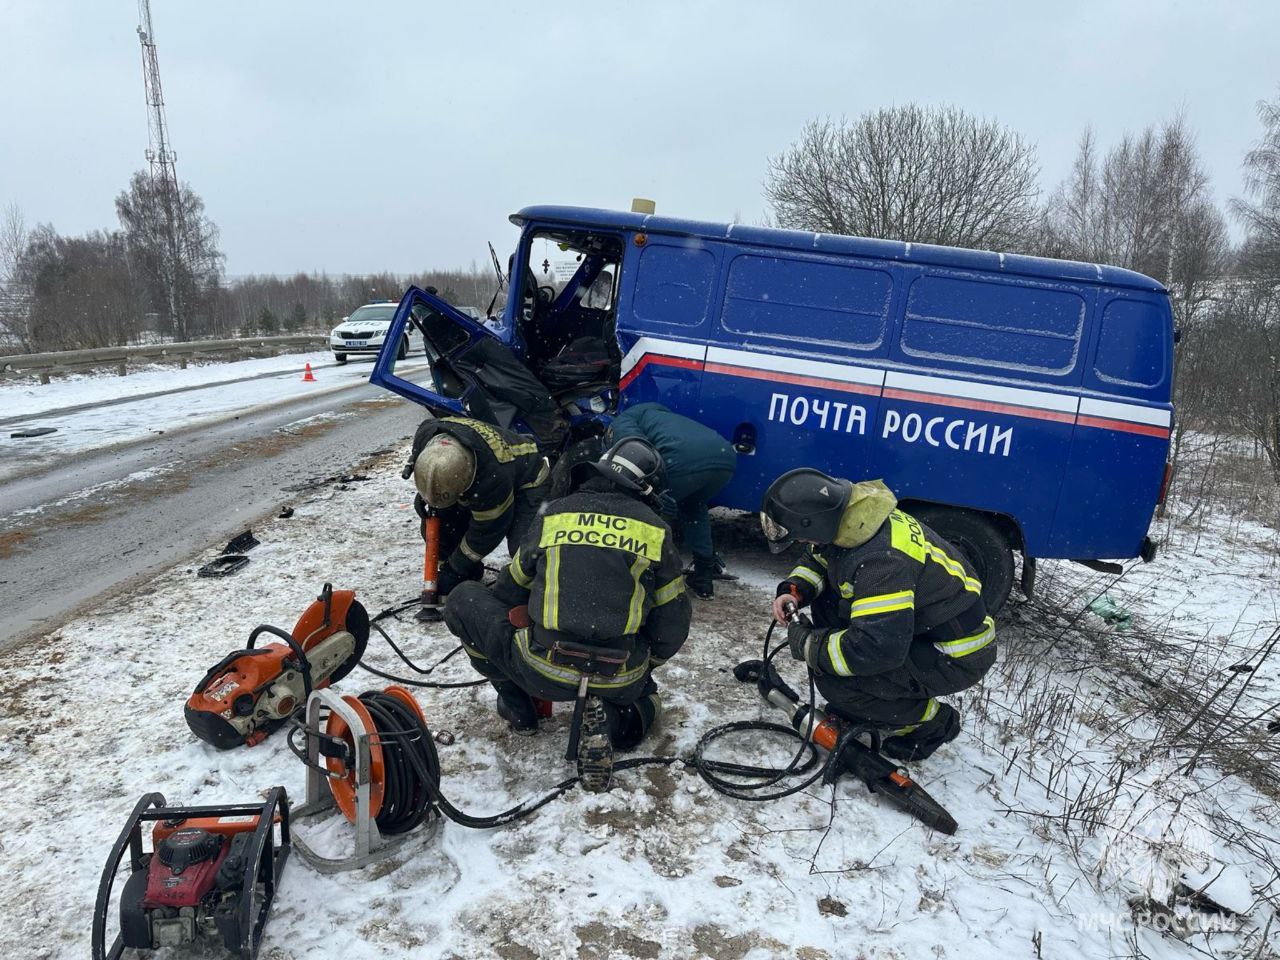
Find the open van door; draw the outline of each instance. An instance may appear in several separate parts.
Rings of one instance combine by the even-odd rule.
[[[488,398],[467,365],[457,361],[483,338],[499,339],[491,330],[437,296],[412,285],[401,300],[377,358],[369,381],[423,406],[438,416],[466,414],[499,423]],[[417,384],[396,374],[397,346],[411,329],[421,333],[431,374],[431,387]]]
[[[423,406],[437,416],[463,415],[534,436],[547,449],[558,450],[567,428],[546,386],[517,358],[504,333],[470,317],[431,292],[411,286],[400,303],[369,381]],[[431,373],[430,387],[417,384],[395,374],[396,350],[386,345],[397,343],[411,326],[421,332]]]

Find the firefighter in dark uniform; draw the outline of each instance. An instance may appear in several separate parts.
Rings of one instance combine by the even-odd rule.
[[[550,468],[534,439],[474,419],[447,417],[426,419],[417,429],[405,477],[412,475],[417,489],[415,509],[424,522],[429,508],[441,516],[441,566],[438,583],[440,595],[445,596],[460,582],[481,577],[484,558],[506,538],[509,550],[515,551],[545,498]]]
[[[517,733],[534,733],[538,722],[533,697],[549,701],[575,701],[583,672],[574,667],[584,650],[615,658],[614,671],[587,670],[590,680],[580,750],[599,747],[604,737],[606,751],[636,747],[657,720],[661,707],[651,672],[675,654],[687,639],[691,617],[680,558],[670,530],[648,503],[661,491],[662,460],[646,441],[631,437],[616,444],[598,461],[585,463],[577,469],[587,476],[570,495],[547,503],[491,591],[477,583],[463,583],[448,597],[443,618],[477,668],[498,691],[497,711]]]
[[[875,726],[884,732],[883,753],[901,761],[922,760],[960,733],[960,714],[938,698],[976,685],[996,661],[995,630],[981,597],[981,585],[963,556],[928,527],[896,508],[896,498],[881,481],[853,483],[804,467],[779,476],[766,493],[760,518],[771,547],[781,549],[796,539],[809,545],[798,564],[778,587],[773,613],[784,624],[795,607],[812,606],[812,625],[791,617],[787,635],[792,656],[807,663],[832,712],[848,721]]]

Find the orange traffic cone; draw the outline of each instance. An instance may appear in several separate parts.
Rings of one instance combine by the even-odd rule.
[[[313,374],[310,363],[306,362],[305,368],[304,377],[302,378],[303,382],[316,382],[316,379]]]

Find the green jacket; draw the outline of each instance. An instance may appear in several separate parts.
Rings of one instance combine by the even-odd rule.
[[[705,485],[707,473],[728,471],[731,475],[736,466],[736,454],[731,444],[712,429],[698,422],[673,412],[661,404],[650,402],[631,406],[613,419],[611,429],[614,442],[630,436],[647,440],[658,450],[664,460],[668,491],[678,502]]]

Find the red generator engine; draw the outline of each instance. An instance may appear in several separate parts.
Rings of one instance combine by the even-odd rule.
[[[126,949],[148,950],[217,941],[242,960],[253,960],[257,954],[265,924],[290,847],[288,801],[284,787],[274,787],[262,805],[167,807],[161,793],[146,794],[138,803],[112,851],[101,880],[93,919],[92,954],[94,960],[118,960]],[[127,850],[130,856],[130,871],[119,897],[119,932],[109,949],[106,944],[106,927],[116,875]],[[153,822],[150,853],[143,853],[143,823]]]

